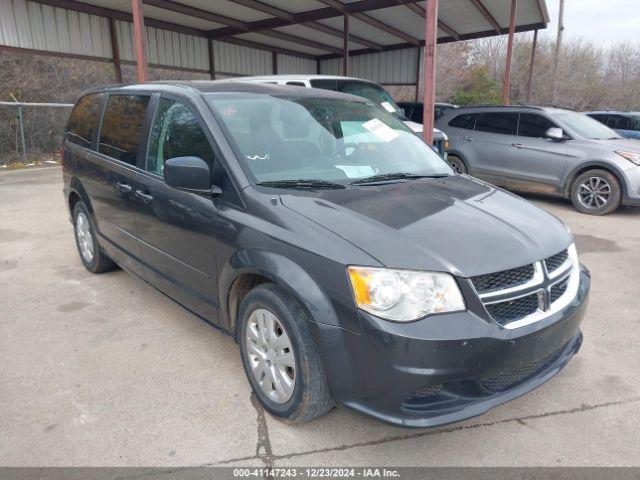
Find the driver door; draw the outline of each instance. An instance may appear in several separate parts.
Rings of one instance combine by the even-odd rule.
[[[163,97],[159,99],[150,131],[146,156],[145,171],[141,176],[142,188],[136,191],[136,197],[139,201],[138,218],[138,228],[141,256],[146,266],[146,278],[159,289],[200,315],[211,319],[217,317],[216,241],[215,235],[218,207],[213,198],[209,196],[178,190],[168,186],[163,179],[164,162],[170,158],[189,156],[199,157],[206,161],[213,173],[217,158],[205,129],[194,108],[182,101]]]

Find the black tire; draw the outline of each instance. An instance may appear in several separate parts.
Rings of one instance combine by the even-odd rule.
[[[468,170],[463,160],[457,156],[452,154],[447,154],[447,161],[452,168],[457,172],[463,174],[467,174]]]
[[[582,213],[593,215],[604,215],[614,211],[620,206],[622,194],[620,184],[616,176],[606,170],[598,169],[593,169],[582,173],[573,181],[570,194],[572,202],[576,209]],[[600,192],[595,197],[590,194],[589,191]],[[606,197],[606,203],[602,200]]]
[[[305,423],[323,415],[332,409],[334,403],[328,384],[319,348],[311,332],[309,316],[304,308],[290,295],[274,283],[265,283],[256,287],[247,294],[241,303],[238,318],[238,338],[241,356],[245,372],[255,394],[264,408],[274,416],[288,423]],[[288,401],[281,403],[275,402],[262,390],[251,369],[248,347],[247,331],[251,314],[260,309],[265,309],[273,314],[284,328],[290,340],[295,360],[295,383],[292,394]]]
[[[74,206],[73,215],[74,235],[80,258],[83,264],[87,270],[93,273],[101,273],[115,269],[117,266],[104,252],[101,248],[97,240],[94,226],[92,222],[92,218],[86,206],[82,201],[78,201]],[[83,254],[79,232],[80,227],[78,220],[81,215],[87,223],[87,228],[91,235],[90,241],[93,246],[93,253],[92,258],[88,259]]]

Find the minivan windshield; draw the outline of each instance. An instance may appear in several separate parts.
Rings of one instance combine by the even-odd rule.
[[[553,114],[556,118],[581,136],[588,139],[597,140],[617,139],[621,137],[613,130],[587,115],[580,113],[566,111]]]
[[[454,174],[450,166],[399,120],[394,116],[369,103],[325,97],[285,97],[257,94],[228,95],[207,94],[208,100],[224,124],[242,160],[258,183],[297,180],[323,181],[343,185],[367,178],[400,174],[402,179],[417,176],[445,176]]]

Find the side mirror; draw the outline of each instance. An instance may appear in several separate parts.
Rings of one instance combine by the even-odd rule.
[[[561,141],[565,139],[564,133],[562,129],[557,127],[551,127],[553,128],[549,128],[545,133],[545,136],[550,139],[556,141]]]
[[[220,188],[211,185],[211,172],[207,163],[202,159],[198,157],[175,157],[165,161],[163,174],[166,184],[174,188],[195,193],[214,195],[218,195],[222,193]]]

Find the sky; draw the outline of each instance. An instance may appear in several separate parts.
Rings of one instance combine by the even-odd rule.
[[[624,40],[640,41],[640,0],[565,0],[564,31],[564,38],[582,38],[601,45],[609,45]],[[551,21],[544,35],[555,37],[557,33],[558,22],[559,0],[547,0],[547,4]]]

